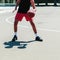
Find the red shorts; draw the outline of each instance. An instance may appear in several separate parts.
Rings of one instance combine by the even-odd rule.
[[[15,17],[15,20],[22,21],[23,17],[25,17],[26,21],[31,21],[33,19],[31,18],[25,13],[17,13]]]

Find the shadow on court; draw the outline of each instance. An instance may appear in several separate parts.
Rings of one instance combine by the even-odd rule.
[[[19,41],[11,42],[13,41],[4,42],[5,48],[14,48],[12,47],[16,46],[20,49],[22,49],[26,48],[28,43],[35,42],[35,40],[30,40],[32,41]]]

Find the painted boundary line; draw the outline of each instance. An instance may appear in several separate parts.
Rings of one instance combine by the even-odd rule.
[[[58,30],[48,29],[40,28],[36,28],[39,30],[52,32],[56,32],[60,33],[60,31]],[[13,23],[9,21],[9,19],[14,17],[15,16],[11,16],[7,18],[4,20],[8,23],[13,24]],[[30,27],[22,25],[18,25],[23,28],[32,29]]]
[[[50,29],[38,28],[38,30],[47,31],[52,32],[56,32],[60,33],[60,31],[58,30],[53,30],[51,29],[50,31]],[[9,21],[9,19],[14,17],[15,16],[11,16],[7,18],[4,20],[8,23],[13,24],[13,23]],[[6,10],[0,11],[0,13],[2,13],[11,12],[12,10],[11,8],[10,10]],[[27,26],[21,25],[20,25],[18,26],[25,28],[30,29],[32,29]],[[0,21],[0,23],[1,23],[1,22]]]

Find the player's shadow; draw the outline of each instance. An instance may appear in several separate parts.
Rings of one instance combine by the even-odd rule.
[[[30,40],[32,41],[19,41],[11,42],[13,41],[4,42],[5,48],[14,48],[12,47],[16,46],[20,49],[26,48],[28,43],[35,42],[35,40]]]

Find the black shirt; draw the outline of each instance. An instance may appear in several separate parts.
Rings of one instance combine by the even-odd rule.
[[[27,12],[30,8],[31,2],[30,4],[30,0],[21,0],[20,5],[19,3],[18,13],[27,13]]]

